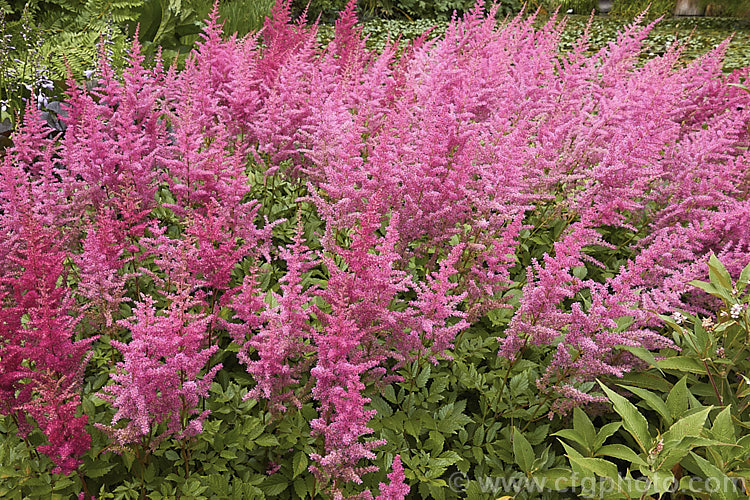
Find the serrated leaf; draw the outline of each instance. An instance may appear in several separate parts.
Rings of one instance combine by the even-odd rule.
[[[415,380],[417,388],[425,388],[426,384],[429,379],[431,372],[431,367],[428,363],[421,371]]]
[[[647,454],[651,447],[652,439],[648,429],[648,422],[635,406],[622,396],[616,393],[600,382],[599,384],[610,400],[613,404],[615,411],[623,418],[623,428],[631,434],[643,452]]]
[[[666,404],[673,419],[677,419],[688,409],[689,401],[687,383],[687,377],[684,377],[677,382],[667,396]]]
[[[570,461],[582,469],[590,471],[600,477],[610,478],[617,481],[619,477],[617,466],[613,463],[603,459],[595,458],[568,456]]]
[[[110,464],[105,461],[95,461],[90,465],[86,466],[85,471],[85,477],[97,478],[105,475],[112,469],[117,465],[115,464]]]
[[[703,428],[709,412],[713,409],[713,406],[709,406],[691,415],[684,417],[673,424],[668,431],[664,433],[663,438],[665,442],[671,440],[679,441],[686,437],[696,437],[700,435]]]
[[[647,467],[648,465],[641,457],[628,447],[622,444],[612,444],[603,446],[597,451],[597,455],[602,455],[614,458],[618,458],[641,466]]]
[[[712,488],[711,494],[711,498],[717,498],[728,500],[734,500],[737,496],[733,483],[730,478],[725,475],[722,471],[697,454],[690,452],[691,457],[701,470],[706,476],[707,480],[711,480],[719,488]]]
[[[708,268],[709,266],[709,277],[711,282],[720,286],[728,290],[732,290],[732,282],[731,277],[726,269],[716,256],[716,255],[712,253],[709,259]]]
[[[653,353],[646,349],[641,347],[627,346],[621,346],[621,350],[622,349],[629,352],[648,364],[651,367],[655,367],[659,372],[663,373],[659,367]]]
[[[590,451],[589,446],[587,443],[585,438],[578,432],[572,429],[563,429],[551,435],[561,437],[580,445],[585,451]]]
[[[305,498],[308,496],[308,492],[307,485],[303,477],[299,477],[294,480],[293,485],[295,492],[299,498]]]
[[[255,443],[260,446],[266,447],[277,446],[279,445],[279,441],[275,436],[270,434],[266,434],[259,437],[259,438],[255,439]]]
[[[623,375],[623,377],[619,379],[621,383],[635,387],[643,388],[664,393],[667,393],[672,388],[672,384],[670,383],[661,376],[650,372],[641,372],[639,373],[631,372]]]
[[[731,406],[728,406],[718,414],[714,420],[711,431],[714,438],[723,442],[732,444],[736,443],[736,436],[731,414]]]
[[[571,476],[571,470],[563,468],[551,468],[553,469],[542,470],[534,473],[534,477],[538,484],[543,485],[554,490],[564,490],[573,486],[573,482]]]
[[[661,397],[645,389],[619,384],[618,385],[635,394],[644,400],[649,407],[658,413],[664,420],[667,425],[671,425],[673,421],[673,418],[667,405]]]
[[[585,447],[590,451],[593,447],[596,436],[596,431],[591,421],[584,411],[580,407],[575,407],[573,414],[573,425],[574,429],[579,435],[583,437]]]
[[[293,460],[293,474],[292,478],[295,478],[307,470],[308,458],[306,454],[302,450],[295,453]]]
[[[605,424],[598,432],[594,444],[594,453],[603,445],[607,438],[613,435],[622,426],[622,422],[612,422]]]
[[[528,377],[526,373],[521,373],[514,376],[510,379],[509,386],[511,394],[516,397],[523,394],[528,390],[529,386],[529,381]]]
[[[750,262],[741,272],[740,276],[737,283],[737,288],[739,293],[742,293],[745,289],[750,281]]]
[[[275,473],[270,476],[259,485],[261,490],[269,497],[277,497],[289,487],[289,480],[280,473]]]
[[[667,370],[677,370],[683,372],[705,375],[706,371],[705,367],[698,359],[684,356],[677,356],[658,361],[657,365],[660,369]]]

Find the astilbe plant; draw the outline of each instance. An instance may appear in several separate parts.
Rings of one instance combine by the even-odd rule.
[[[87,359],[86,354],[95,338],[75,340],[76,314],[75,303],[67,289],[57,286],[57,281],[66,277],[63,267],[64,253],[54,248],[51,232],[30,221],[23,229],[24,246],[18,253],[7,257],[19,267],[17,273],[6,274],[4,279],[3,318],[0,341],[0,356],[3,362],[0,371],[0,385],[2,392],[2,414],[13,416],[23,437],[37,425],[46,436],[49,443],[37,448],[55,463],[54,473],[69,474],[80,465],[82,456],[90,447],[90,437],[84,428],[89,417],[80,414],[80,388]]]
[[[748,143],[750,95],[738,85],[748,78],[747,69],[726,75],[720,71],[726,43],[697,61],[683,65],[680,43],[642,65],[637,58],[650,28],[636,20],[605,48],[590,56],[586,32],[569,53],[558,53],[564,21],[554,17],[538,30],[533,15],[496,22],[494,8],[485,13],[481,1],[438,40],[388,44],[380,55],[366,50],[351,0],[336,25],[334,39],[326,48],[316,41],[317,25],[292,21],[290,1],[278,1],[261,34],[223,41],[216,8],[184,71],[145,68],[137,41],[121,75],[102,56],[92,90],[70,81],[65,136],[57,142],[32,106],[0,166],[0,269],[5,279],[0,288],[0,385],[3,414],[14,414],[23,433],[38,425],[49,437],[44,452],[66,473],[75,468],[88,445],[78,390],[92,339],[75,340],[80,332],[112,333],[115,361],[110,384],[101,389],[115,415],[111,422],[98,422],[119,447],[154,446],[167,437],[183,442],[198,433],[207,416],[199,407],[221,365],[210,366],[211,355],[232,339],[239,347],[238,358],[255,380],[248,397],[268,400],[272,416],[281,418],[311,400],[318,416],[310,422],[316,445],[310,470],[333,498],[355,490],[370,470],[380,439],[369,440],[372,396],[410,362],[449,360],[456,337],[493,308],[514,308],[508,326],[499,332],[499,353],[511,367],[530,349],[546,349],[549,361],[537,383],[552,415],[600,399],[584,385],[601,375],[620,376],[641,362],[621,347],[658,349],[672,344],[648,328],[658,325],[658,313],[711,308],[710,298],[687,293],[687,281],[707,275],[707,256],[714,251],[733,273],[750,261]],[[261,175],[291,184],[297,197],[285,213],[307,206],[325,227],[316,234],[301,221],[296,237],[274,232],[284,216],[253,199]],[[400,459],[394,459],[390,485],[381,485],[381,498],[403,498],[408,492]]]
[[[273,305],[269,305],[260,297],[261,291],[251,276],[246,276],[238,294],[233,298],[232,305],[239,323],[224,322],[225,327],[239,347],[238,358],[241,363],[245,364],[249,373],[253,375],[257,385],[245,396],[270,400],[274,412],[286,411],[288,402],[301,407],[300,395],[296,395],[293,389],[298,384],[301,373],[309,369],[309,361],[305,361],[305,354],[311,352],[311,346],[305,342],[311,338],[311,314],[310,305],[316,291],[315,287],[302,288],[303,275],[307,273],[317,264],[317,260],[304,244],[302,233],[298,230],[294,244],[281,250],[280,257],[286,262],[287,271],[280,283],[280,293],[271,293]],[[257,353],[258,360],[253,359],[252,353]]]
[[[29,106],[23,124],[14,137],[14,144],[0,166],[0,201],[3,207],[0,217],[0,255],[3,278],[1,286],[0,359],[1,412],[14,418],[22,436],[26,436],[36,426],[46,435],[48,443],[39,447],[38,451],[50,457],[55,465],[54,473],[69,474],[80,465],[82,456],[90,447],[90,437],[84,428],[89,417],[80,414],[80,388],[87,359],[86,354],[96,337],[82,340],[75,338],[79,311],[69,290],[64,286],[68,276],[65,268],[67,237],[64,229],[70,225],[69,203],[61,194],[61,180],[66,176],[56,165],[54,159],[57,152],[53,139],[49,138],[38,111]]]
[[[153,450],[167,437],[174,436],[178,441],[188,439],[200,433],[208,411],[202,411],[198,408],[201,397],[206,397],[212,380],[222,364],[215,365],[201,377],[198,377],[217,347],[204,348],[207,326],[210,320],[208,316],[188,312],[194,301],[184,292],[171,297],[171,306],[165,311],[168,315],[157,315],[153,301],[147,298],[136,306],[133,319],[121,320],[122,326],[130,330],[133,339],[127,344],[112,340],[112,345],[123,353],[123,361],[119,362],[112,377],[114,384],[105,386],[102,395],[117,410],[110,426],[97,425],[113,437],[115,449],[121,450],[130,443],[144,444],[147,449]]]
[[[461,247],[423,284],[416,286],[409,276],[394,265],[400,256],[394,249],[399,236],[391,225],[383,236],[378,235],[382,222],[381,209],[374,200],[368,212],[360,214],[349,245],[343,247],[330,229],[323,238],[324,253],[317,257],[306,248],[299,229],[293,245],[281,253],[288,267],[279,294],[272,294],[273,306],[264,304],[253,281],[247,278],[232,305],[243,323],[226,325],[241,349],[239,357],[258,383],[248,396],[269,399],[275,412],[286,411],[289,402],[301,407],[301,401],[311,396],[319,405],[319,417],[310,422],[313,435],[323,437],[323,452],[310,455],[317,462],[309,468],[333,497],[341,496],[346,482],[362,483],[362,474],[378,469],[360,462],[375,459],[373,448],[384,443],[380,440],[362,442],[361,438],[373,432],[366,425],[376,412],[364,408],[371,399],[363,394],[370,382],[397,380],[386,369],[386,361],[392,359],[399,365],[424,355],[437,362],[436,357],[449,349],[454,336],[468,326],[458,308],[463,295],[451,296],[456,284],[450,282]],[[304,276],[322,263],[329,272],[325,289],[305,284]],[[310,381],[303,387],[300,383],[304,371],[309,371]],[[414,300],[403,300],[402,293],[414,291]]]
[[[718,244],[742,261],[747,238],[739,232],[708,231],[696,241],[697,224],[735,227],[724,211],[735,209],[747,193],[726,179],[744,177],[747,97],[728,83],[738,82],[741,75],[722,76],[720,66],[723,46],[702,60],[680,68],[681,45],[640,67],[636,62],[642,42],[652,26],[641,27],[638,20],[623,31],[617,41],[589,58],[586,34],[569,55],[557,56],[558,42],[563,25],[554,18],[536,32],[533,17],[511,19],[500,25],[480,7],[451,25],[443,39],[407,49],[397,65],[393,46],[378,56],[364,54],[350,5],[337,24],[335,38],[325,50],[315,46],[305,25],[291,26],[287,8],[280,2],[270,23],[263,53],[254,52],[255,42],[236,43],[232,57],[244,56],[248,75],[234,93],[236,129],[244,131],[275,171],[284,159],[293,161],[288,177],[307,181],[309,194],[326,222],[329,233],[359,226],[365,213],[389,219],[394,269],[405,269],[418,258],[427,276],[450,259],[457,271],[458,286],[442,289],[441,297],[463,297],[473,318],[502,303],[499,296],[518,275],[515,256],[526,216],[535,212],[573,224],[568,236],[529,271],[520,307],[504,339],[503,354],[513,357],[525,340],[541,345],[560,344],[547,373],[539,382],[559,413],[594,399],[575,387],[600,375],[621,375],[639,361],[618,351],[619,346],[667,347],[669,342],[642,328],[655,317],[635,311],[640,306],[656,312],[691,306],[684,301],[685,281],[705,272],[705,255]],[[594,247],[615,249],[600,233],[615,226],[634,232],[637,245],[630,261],[606,280],[583,280],[573,276],[573,268],[606,266],[586,256]],[[337,277],[342,269],[325,260],[332,273],[323,296],[331,308],[347,303],[333,286],[354,287]],[[351,372],[340,387],[353,387],[375,357],[351,364]],[[342,309],[324,328],[350,332],[356,326]],[[619,332],[616,319],[631,315],[637,318],[631,327]],[[391,312],[389,321],[408,331],[406,319]],[[350,310],[372,316],[375,302]],[[325,404],[331,420],[321,430],[335,423],[336,407]],[[329,369],[319,358],[314,372],[322,377]],[[326,249],[342,256],[329,237]],[[344,343],[332,355],[342,356],[349,348]],[[323,385],[319,386],[317,399],[329,397]],[[296,333],[298,340],[310,335],[304,328]],[[252,103],[237,96],[252,92]],[[690,172],[678,165],[695,165]],[[645,272],[652,263],[657,273]]]

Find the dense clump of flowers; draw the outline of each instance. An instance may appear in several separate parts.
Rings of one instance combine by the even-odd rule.
[[[149,447],[156,447],[165,438],[173,435],[179,440],[190,438],[201,432],[203,421],[209,413],[198,409],[200,398],[207,395],[212,380],[221,365],[217,364],[201,377],[199,375],[218,346],[203,348],[209,317],[190,313],[189,308],[196,304],[185,293],[171,298],[171,306],[165,311],[168,315],[157,315],[153,300],[147,298],[136,306],[133,319],[121,320],[122,326],[130,330],[132,338],[128,344],[112,341],[113,346],[122,352],[123,361],[119,362],[112,377],[114,384],[105,386],[102,395],[117,410],[110,426],[99,426],[112,436],[118,449],[130,443],[148,440]],[[162,424],[166,425],[166,429],[159,429]]]
[[[538,30],[533,15],[500,21],[480,3],[437,40],[388,44],[379,55],[366,49],[351,0],[336,24],[334,41],[324,47],[316,41],[317,25],[291,19],[291,2],[278,0],[261,34],[223,40],[216,8],[184,71],[146,68],[137,43],[121,76],[102,58],[92,90],[71,80],[64,138],[50,137],[37,110],[31,109],[0,166],[0,411],[14,416],[24,434],[36,424],[48,437],[42,449],[64,474],[74,470],[89,445],[78,392],[94,332],[107,336],[114,371],[101,391],[115,417],[96,426],[109,434],[118,450],[196,436],[209,414],[199,408],[221,366],[209,362],[223,341],[236,343],[239,360],[255,380],[246,397],[267,400],[272,418],[314,402],[312,472],[319,488],[338,498],[364,479],[380,441],[370,428],[372,391],[398,379],[393,371],[417,359],[435,363],[449,358],[457,336],[494,308],[513,308],[507,327],[499,331],[499,354],[512,366],[529,348],[555,351],[536,384],[555,414],[598,400],[584,386],[601,375],[620,376],[640,363],[620,347],[656,349],[672,345],[652,330],[659,312],[699,311],[711,304],[706,296],[686,295],[686,282],[706,275],[706,258],[714,251],[735,272],[750,261],[749,94],[738,85],[748,78],[747,70],[725,75],[720,70],[726,42],[698,61],[682,65],[680,43],[642,65],[636,59],[650,28],[635,20],[612,44],[591,56],[586,32],[569,53],[558,53],[563,21],[554,17]],[[294,188],[294,203],[280,208],[254,198],[278,178]],[[403,498],[409,491],[398,455],[379,498]],[[321,223],[307,227],[301,214],[296,236],[275,231],[294,210]],[[616,262],[599,259],[603,248]]]
[[[13,416],[21,435],[26,436],[36,427],[44,433],[48,442],[37,449],[55,463],[54,473],[69,474],[80,465],[82,456],[90,447],[90,437],[84,428],[89,417],[80,414],[80,388],[88,358],[86,354],[95,338],[77,339],[78,310],[70,290],[64,286],[68,276],[65,248],[71,237],[63,231],[69,224],[69,202],[59,193],[65,174],[55,163],[56,148],[54,140],[50,139],[38,112],[29,106],[24,124],[15,136],[14,145],[0,164],[0,269],[2,276],[0,288],[0,414]]]

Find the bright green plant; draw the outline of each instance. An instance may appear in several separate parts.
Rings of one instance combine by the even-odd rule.
[[[574,472],[581,474],[577,487],[596,485],[600,490],[590,492],[606,498],[641,498],[676,490],[696,498],[741,498],[747,491],[747,482],[750,477],[750,434],[747,423],[750,406],[750,380],[746,376],[748,365],[748,301],[750,297],[746,290],[750,276],[750,264],[743,269],[737,281],[733,282],[727,270],[714,255],[709,260],[709,282],[693,281],[693,285],[720,300],[717,318],[701,317],[681,311],[661,318],[672,331],[674,342],[681,350],[658,360],[650,358],[651,370],[627,375],[616,384],[638,398],[638,407],[603,384],[603,389],[621,417],[625,438],[616,443],[604,445],[604,441],[593,438],[587,417],[580,412],[574,417],[573,428],[560,431],[556,435],[562,438]],[[617,465],[624,461],[627,465],[627,474],[621,475]],[[616,428],[618,423],[607,423],[599,432]]]
[[[572,467],[575,486],[580,488],[583,496],[611,499],[651,498],[679,490],[682,493],[700,496],[706,493],[717,494],[716,498],[738,498],[739,492],[729,477],[694,451],[701,449],[704,453],[715,454],[720,460],[724,452],[716,450],[732,449],[732,457],[750,453],[750,443],[743,442],[744,447],[737,445],[728,407],[715,418],[712,427],[705,426],[713,407],[698,405],[688,409],[688,399],[684,397],[684,385],[676,384],[665,402],[653,393],[638,390],[638,395],[645,395],[647,404],[657,407],[664,425],[654,425],[653,419],[649,420],[627,398],[600,384],[623,421],[607,424],[598,433],[584,411],[575,412],[573,429],[562,430],[557,435],[566,440],[563,444]],[[621,427],[626,433],[626,444],[620,443],[604,444],[606,437]],[[688,476],[681,473],[683,464],[695,475]],[[626,463],[624,475],[616,462]]]

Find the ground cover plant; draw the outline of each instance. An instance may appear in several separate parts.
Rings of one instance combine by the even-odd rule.
[[[504,493],[520,498],[655,498],[669,491],[696,498],[743,496],[749,472],[747,349],[750,261],[747,68],[724,74],[722,61],[728,42],[690,64],[681,63],[681,43],[643,64],[637,59],[652,24],[631,23],[610,45],[590,55],[587,32],[566,54],[557,50],[566,20],[554,18],[538,29],[533,16],[498,20],[480,4],[437,39],[388,44],[381,52],[367,50],[351,1],[336,23],[334,39],[324,47],[317,40],[315,23],[291,19],[289,2],[278,2],[260,35],[224,40],[216,9],[184,71],[160,64],[149,69],[136,41],[121,73],[111,66],[103,49],[92,88],[69,79],[64,135],[51,132],[32,102],[0,165],[0,433],[0,496],[11,498],[457,498],[495,498]]]

